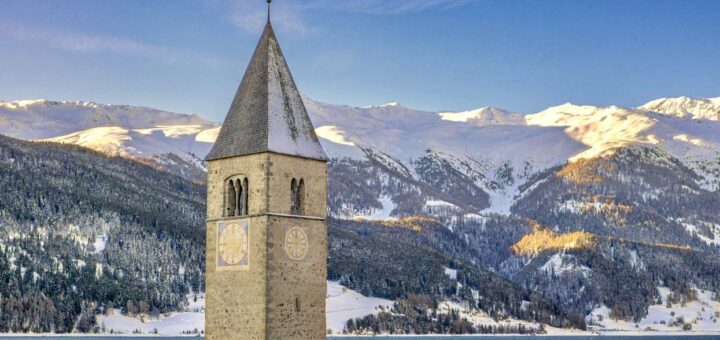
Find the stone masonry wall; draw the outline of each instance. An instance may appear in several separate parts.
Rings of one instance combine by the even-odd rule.
[[[324,339],[326,332],[325,316],[327,240],[326,212],[327,208],[327,167],[325,162],[271,153],[257,154],[211,161],[208,165],[208,211],[206,263],[206,340],[235,339]],[[249,218],[249,269],[238,271],[216,271],[217,233],[217,221]],[[225,178],[239,174],[246,175],[249,181],[248,216],[236,218],[223,219]],[[290,258],[285,250],[287,231],[294,226],[301,229],[306,239],[306,253],[300,258]],[[305,183],[304,216],[289,216],[291,201],[290,185],[292,178],[303,178]]]

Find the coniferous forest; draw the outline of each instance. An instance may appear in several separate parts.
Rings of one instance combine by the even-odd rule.
[[[0,236],[0,332],[50,332],[93,331],[94,315],[108,308],[121,308],[127,313],[151,312],[161,313],[180,309],[188,293],[202,290],[204,267],[204,187],[135,162],[119,158],[110,158],[79,147],[44,143],[30,143],[0,136]]]
[[[0,136],[0,177],[4,188],[0,205],[3,238],[0,256],[0,311],[2,332],[90,332],[97,330],[94,315],[116,307],[128,315],[162,313],[182,309],[187,294],[203,291],[204,253],[204,187],[145,165],[125,159],[105,156],[79,147],[46,143],[31,143]],[[497,318],[514,317],[545,322],[560,326],[571,322],[558,305],[495,274],[458,260],[459,253],[442,254],[410,243],[399,248],[357,234],[352,226],[340,220],[331,220],[330,276],[367,295],[405,301],[418,297],[436,302],[443,299],[473,300],[471,289],[483,292],[477,307],[485,309]],[[445,266],[463,268],[461,278],[467,285],[461,290],[442,272]],[[529,309],[520,307],[522,300],[538,301]],[[395,308],[403,308],[404,301]]]
[[[582,215],[540,210],[535,202],[554,195],[575,194],[588,188],[617,192],[619,200],[632,193],[608,187],[612,182],[586,184],[547,180],[544,197],[521,200],[514,209],[524,217],[492,215],[476,219],[453,218],[452,213],[424,217],[420,211],[394,221],[375,222],[329,218],[328,278],[363,294],[397,301],[391,310],[348,321],[346,332],[427,333],[543,333],[543,326],[585,328],[588,313],[602,304],[610,309],[614,318],[637,321],[645,317],[649,306],[663,301],[656,287],[663,285],[673,292],[669,303],[696,300],[699,289],[720,294],[720,263],[716,250],[685,234],[661,235],[654,232],[662,222],[672,231],[674,221],[659,219],[665,206],[687,205],[668,199],[667,205],[648,204],[639,216],[625,216],[615,211],[595,211]],[[204,291],[205,186],[128,159],[107,156],[80,147],[47,143],[27,142],[0,136],[0,269],[0,332],[98,332],[94,316],[114,308],[127,315],[157,315],[183,309],[190,294]],[[357,204],[371,203],[364,198],[390,189],[368,184],[367,192],[355,191],[355,196],[341,194],[355,186],[353,169],[364,165],[333,160],[330,165],[331,207],[344,199],[355,199]],[[534,326],[475,326],[456,311],[440,311],[440,304],[445,301],[482,311],[496,321],[511,319],[533,322]],[[403,182],[399,169],[384,176],[377,164],[364,168],[369,178],[387,176],[397,195],[407,195],[409,202],[422,199],[423,183]],[[552,246],[556,239],[575,236],[583,238],[582,247],[556,249]],[[549,225],[553,218],[562,226],[581,224],[594,233]],[[633,168],[620,160],[612,165],[593,164],[591,168],[617,167]],[[698,203],[705,220],[715,218],[705,205]],[[603,221],[621,220],[616,229],[603,227]],[[705,194],[704,202],[715,200],[714,194]],[[397,209],[411,212],[410,204]],[[626,226],[640,223],[640,229]],[[680,186],[689,183],[680,177]]]

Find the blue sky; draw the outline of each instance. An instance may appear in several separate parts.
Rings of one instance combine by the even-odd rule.
[[[566,101],[578,104],[636,106],[655,98],[673,96],[720,97],[720,1],[678,0],[568,1],[502,0],[275,0],[273,4],[273,24],[300,90],[315,99],[332,103],[362,106],[397,101],[409,107],[431,110],[463,110],[492,105],[528,114]],[[265,0],[186,0],[164,1],[118,0],[66,0],[60,1],[0,0],[0,100],[39,98],[62,100],[90,100],[104,103],[142,105],[180,112],[200,113],[218,121],[224,117],[265,21]]]

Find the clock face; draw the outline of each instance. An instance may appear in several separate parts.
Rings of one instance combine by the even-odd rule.
[[[307,235],[303,229],[296,226],[292,227],[286,231],[284,248],[287,255],[290,259],[298,261],[304,259],[308,251],[309,243]]]
[[[237,265],[247,256],[248,239],[245,227],[239,223],[235,222],[231,222],[226,224],[220,233],[218,243],[218,250],[219,256],[222,261],[226,265],[232,266]]]

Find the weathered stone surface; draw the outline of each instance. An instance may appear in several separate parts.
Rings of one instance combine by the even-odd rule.
[[[326,331],[325,318],[327,231],[325,220],[327,191],[326,164],[321,161],[271,153],[264,153],[224,159],[209,162],[208,181],[207,271],[206,284],[206,339],[323,339]],[[238,219],[249,219],[248,241],[249,269],[242,271],[217,271],[217,222]],[[248,215],[223,219],[226,179],[237,175],[244,175],[249,179]],[[293,227],[301,227],[307,238],[307,252],[301,260],[294,260],[286,254],[285,240],[287,230]],[[290,182],[294,178],[301,178],[305,181],[304,210],[307,216],[290,216],[291,196]]]
[[[327,194],[326,162],[272,153],[265,153],[218,160],[209,162],[208,180],[206,308],[206,338],[210,340],[223,339],[324,339],[326,332],[325,317],[327,238],[326,214]],[[249,219],[248,245],[249,269],[236,271],[217,269],[217,221],[229,221]],[[225,179],[239,174],[249,178],[248,216],[223,218]],[[300,228],[307,240],[307,250],[301,259],[295,259],[287,253],[287,232],[294,227]],[[292,178],[301,178],[305,180],[304,210],[307,216],[296,216],[290,215]]]
[[[324,339],[326,332],[325,317],[327,241],[327,170],[326,157],[318,140],[269,22],[260,40],[213,148],[208,156],[207,193],[206,300],[206,340],[242,339]],[[219,222],[227,232],[219,238]]]

